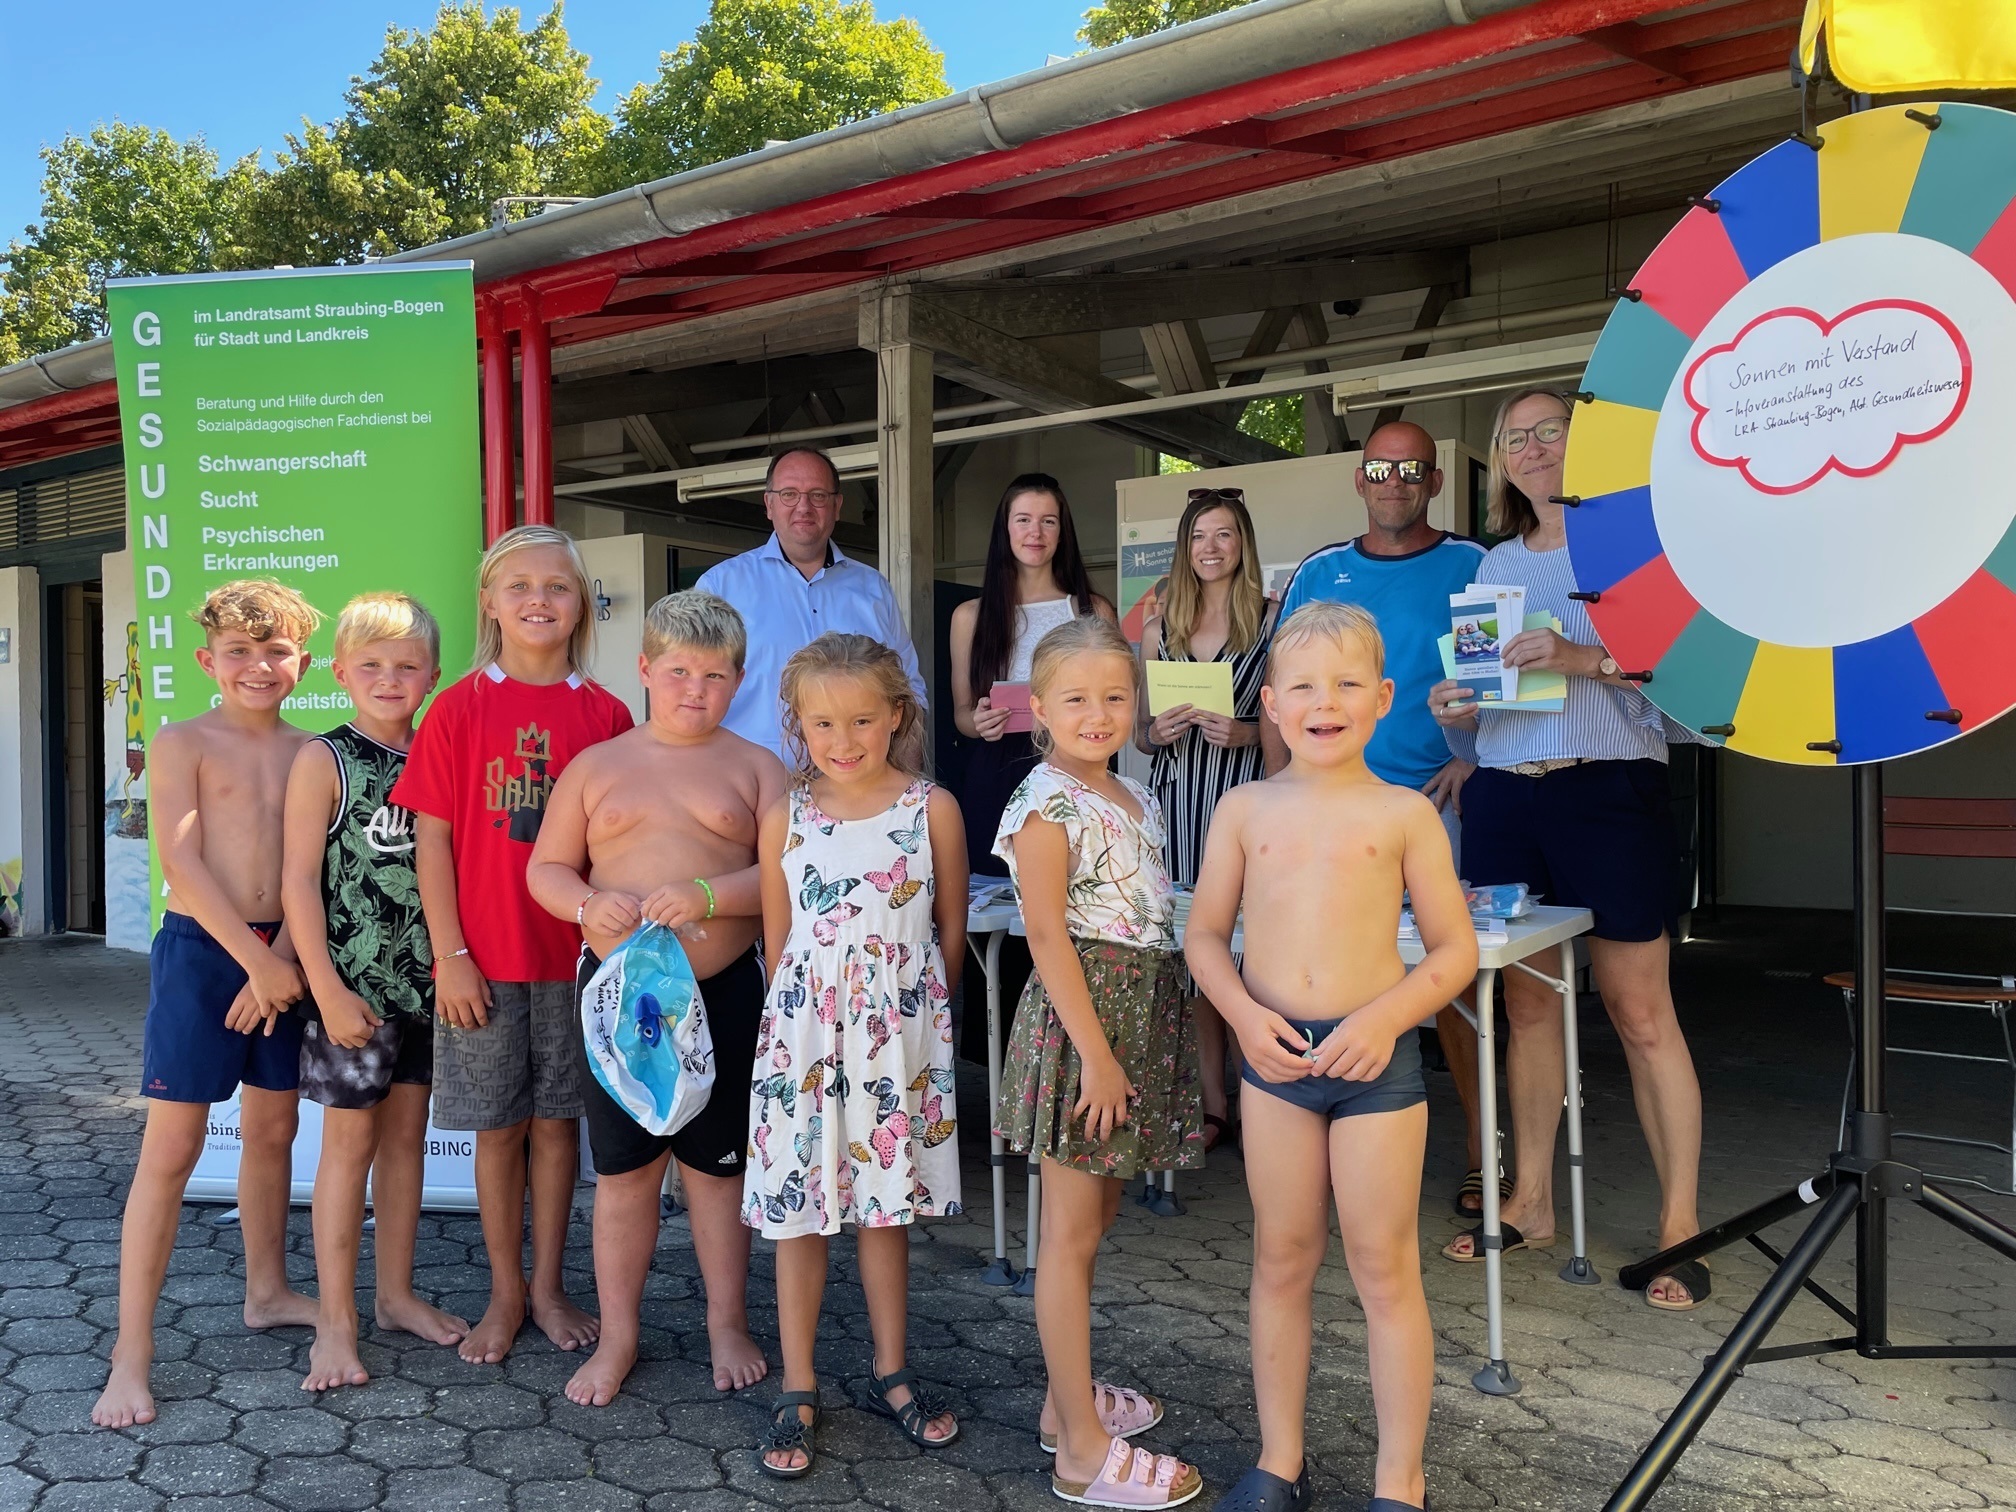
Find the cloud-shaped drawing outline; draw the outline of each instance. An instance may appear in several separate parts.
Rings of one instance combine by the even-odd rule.
[[[1793,306],[1764,311],[1742,327],[1730,340],[1704,351],[1688,368],[1682,386],[1683,397],[1694,413],[1689,439],[1696,455],[1715,466],[1736,468],[1753,489],[1779,497],[1801,492],[1836,470],[1849,477],[1869,477],[1889,467],[1905,445],[1931,441],[1951,427],[1963,412],[1971,393],[1972,366],[1970,349],[1956,325],[1942,312],[1918,301],[1886,297],[1857,304],[1829,320],[1811,309]],[[1866,467],[1850,467],[1832,454],[1820,468],[1797,484],[1781,485],[1763,482],[1750,471],[1750,456],[1724,457],[1713,452],[1702,442],[1701,427],[1712,411],[1695,398],[1695,379],[1700,369],[1712,358],[1734,351],[1754,329],[1772,320],[1791,317],[1809,321],[1824,338],[1851,319],[1875,309],[1902,309],[1927,317],[1944,330],[1959,356],[1960,387],[1947,414],[1937,425],[1918,433],[1898,432],[1883,457]]]

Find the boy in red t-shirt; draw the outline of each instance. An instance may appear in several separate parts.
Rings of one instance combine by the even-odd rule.
[[[592,629],[586,572],[569,535],[547,527],[525,526],[506,533],[488,549],[480,566],[477,669],[438,695],[423,721],[392,799],[418,816],[416,871],[436,968],[437,1027],[433,1118],[438,1128],[475,1131],[477,1199],[493,1278],[489,1306],[459,1348],[465,1362],[498,1363],[508,1354],[527,1312],[559,1349],[573,1350],[595,1342],[599,1324],[564,1295],[561,1264],[578,1164],[578,1121],[583,1112],[574,980],[578,932],[534,904],[525,884],[526,868],[553,783],[574,755],[633,726],[628,708],[581,671]],[[533,1260],[528,1294],[521,1247],[529,1171]]]

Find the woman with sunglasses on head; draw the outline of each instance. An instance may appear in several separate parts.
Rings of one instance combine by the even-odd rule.
[[[1068,501],[1059,480],[1047,473],[1031,472],[1012,478],[1001,497],[990,536],[980,598],[957,605],[950,619],[949,641],[954,723],[966,742],[966,760],[957,795],[967,831],[969,863],[976,874],[1008,877],[1007,867],[994,854],[996,831],[1010,797],[1037,763],[1024,700],[1018,705],[998,704],[989,696],[997,683],[1027,688],[1034,648],[1046,632],[1074,618],[1096,615],[1118,625],[1114,606],[1094,591],[1078,543]],[[1025,943],[1013,935],[1004,941],[1000,961],[1002,1001],[1013,1007],[1031,968]],[[985,1058],[977,1013],[964,1020],[962,1052],[975,1060]]]
[[[1240,489],[1192,489],[1179,525],[1166,595],[1159,616],[1145,624],[1141,648],[1142,661],[1230,662],[1232,671],[1234,715],[1229,717],[1182,704],[1150,718],[1145,697],[1138,705],[1137,745],[1152,756],[1150,784],[1163,808],[1167,830],[1165,861],[1174,884],[1194,886],[1212,811],[1228,789],[1263,776],[1259,701],[1275,607],[1265,598],[1254,528]],[[1226,1080],[1227,1038],[1223,1021],[1192,983],[1192,1007],[1198,1029],[1207,1150],[1236,1139],[1236,1128],[1229,1120]]]
[[[1489,527],[1506,538],[1487,554],[1476,575],[1479,583],[1524,586],[1528,612],[1550,612],[1564,630],[1528,629],[1505,642],[1504,661],[1524,671],[1565,673],[1565,708],[1558,714],[1482,709],[1456,681],[1443,681],[1430,692],[1431,709],[1445,728],[1475,728],[1479,768],[1463,790],[1464,875],[1479,883],[1525,882],[1549,903],[1591,909],[1590,961],[1598,990],[1626,1051],[1636,1104],[1661,1185],[1658,1250],[1698,1233],[1697,1201],[1702,1101],[1691,1057],[1675,1013],[1668,974],[1677,852],[1668,790],[1666,726],[1659,713],[1604,649],[1575,590],[1566,541],[1562,476],[1573,406],[1551,389],[1528,389],[1505,400],[1494,423],[1489,476]],[[1554,1235],[1553,1150],[1564,1097],[1564,1047],[1558,1000],[1547,986],[1516,971],[1502,977],[1508,1020],[1507,1070],[1518,1179],[1501,1215],[1505,1250],[1544,1244]],[[1690,1311],[1709,1295],[1710,1275],[1700,1261],[1688,1261],[1655,1278],[1644,1293],[1659,1310]],[[1483,1260],[1481,1228],[1460,1234],[1442,1253],[1459,1262]]]

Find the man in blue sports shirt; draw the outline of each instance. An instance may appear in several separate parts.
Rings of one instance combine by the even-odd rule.
[[[1437,641],[1451,630],[1449,597],[1469,586],[1485,554],[1482,546],[1428,524],[1428,507],[1444,486],[1433,437],[1419,425],[1401,421],[1381,426],[1368,438],[1353,482],[1367,509],[1367,531],[1355,540],[1323,547],[1303,560],[1282,596],[1280,621],[1307,602],[1329,601],[1361,605],[1376,617],[1386,645],[1386,673],[1395,682],[1395,701],[1367,747],[1366,762],[1381,779],[1425,792],[1441,810],[1460,872],[1460,790],[1475,767],[1469,736],[1447,738],[1428,707],[1428,691],[1444,677]],[[1457,1212],[1473,1218],[1481,1212],[1474,1041],[1466,1022],[1452,1009],[1444,1009],[1436,1023],[1469,1123],[1471,1177],[1457,1203]],[[1285,766],[1288,754],[1275,725],[1263,719],[1260,726],[1267,773]],[[1453,738],[1465,739],[1467,750],[1452,750]]]

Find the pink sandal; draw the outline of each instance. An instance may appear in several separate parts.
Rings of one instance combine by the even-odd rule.
[[[1088,1483],[1069,1482],[1052,1473],[1052,1494],[1063,1501],[1087,1506],[1123,1509],[1172,1507],[1189,1502],[1201,1493],[1203,1483],[1197,1469],[1171,1456],[1153,1454],[1114,1438],[1101,1473]]]
[[[1157,1397],[1095,1380],[1092,1387],[1098,1404],[1101,1427],[1115,1439],[1129,1439],[1158,1425],[1165,1416],[1165,1406]],[[1057,1435],[1043,1430],[1039,1428],[1039,1443],[1044,1452],[1054,1455],[1058,1449]]]

